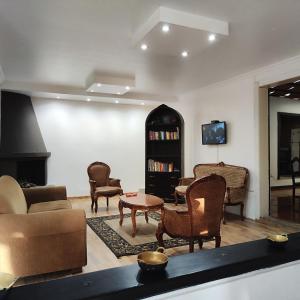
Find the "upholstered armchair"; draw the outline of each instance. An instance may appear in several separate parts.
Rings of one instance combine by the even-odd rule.
[[[109,204],[109,198],[116,195],[122,195],[123,191],[121,187],[119,179],[110,178],[110,167],[106,164],[102,162],[94,162],[88,166],[87,171],[89,177],[90,189],[91,200],[92,202],[91,206],[92,212],[95,205],[95,212],[99,211],[98,210],[98,197],[105,197],[106,199],[107,209]]]
[[[86,239],[86,221],[84,209],[72,209],[71,203],[66,197],[66,188],[62,186],[34,187],[22,190],[17,181],[9,176],[2,176],[0,179],[0,272],[8,273],[18,276],[29,276],[65,270],[80,270],[87,262]]]
[[[156,236],[160,246],[164,246],[163,239],[163,234],[165,233],[172,237],[178,237],[190,240],[189,241],[189,251],[194,252],[194,241],[197,240],[199,244],[200,249],[202,248],[204,239],[215,238],[215,246],[220,247],[221,240],[220,227],[223,214],[224,197],[226,190],[226,183],[224,177],[213,174],[196,180],[187,188],[186,194],[186,198],[188,209],[187,211],[177,211],[164,208],[162,214],[161,221],[158,225]]]

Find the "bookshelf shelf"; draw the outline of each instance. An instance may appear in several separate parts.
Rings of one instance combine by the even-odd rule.
[[[150,112],[146,120],[145,129],[146,150],[145,159],[145,189],[146,193],[153,194],[163,198],[166,202],[174,201],[174,191],[175,187],[178,183],[179,179],[183,174],[183,160],[184,122],[182,116],[175,110],[165,105],[161,105]]]

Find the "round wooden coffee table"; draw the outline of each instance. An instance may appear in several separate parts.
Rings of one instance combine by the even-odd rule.
[[[126,195],[121,195],[119,203],[120,219],[119,223],[121,227],[122,225],[124,216],[123,212],[123,208],[127,208],[131,209],[131,216],[133,229],[132,230],[132,237],[135,237],[136,233],[136,211],[139,210],[144,212],[145,214],[145,219],[148,224],[148,211],[153,211],[158,210],[163,208],[164,202],[162,199],[156,196],[150,195],[149,194],[137,193],[137,195],[135,196],[126,197]]]

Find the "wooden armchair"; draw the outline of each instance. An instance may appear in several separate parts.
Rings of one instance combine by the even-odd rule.
[[[92,202],[91,206],[92,212],[95,204],[95,212],[99,211],[98,210],[98,197],[106,197],[106,203],[108,208],[109,202],[109,197],[117,195],[122,195],[123,191],[120,184],[120,179],[109,178],[110,172],[110,167],[106,164],[102,162],[94,162],[88,166],[87,171],[89,177],[90,189],[90,193]]]
[[[189,251],[194,252],[194,241],[197,239],[201,250],[203,243],[203,239],[215,237],[215,246],[220,248],[221,239],[220,230],[220,226],[223,215],[224,198],[226,190],[226,183],[224,177],[213,174],[195,181],[187,188],[186,197],[188,207],[188,211],[181,212],[164,208],[162,214],[161,221],[158,225],[156,236],[160,246],[164,246],[163,239],[163,234],[166,233],[172,237],[180,237],[189,240]]]

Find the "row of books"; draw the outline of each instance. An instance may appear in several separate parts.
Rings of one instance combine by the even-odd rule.
[[[174,170],[174,163],[165,163],[157,161],[155,161],[151,159],[149,159],[148,162],[148,171],[153,172],[173,172]]]
[[[179,129],[177,126],[176,131],[149,131],[149,140],[179,140]]]

